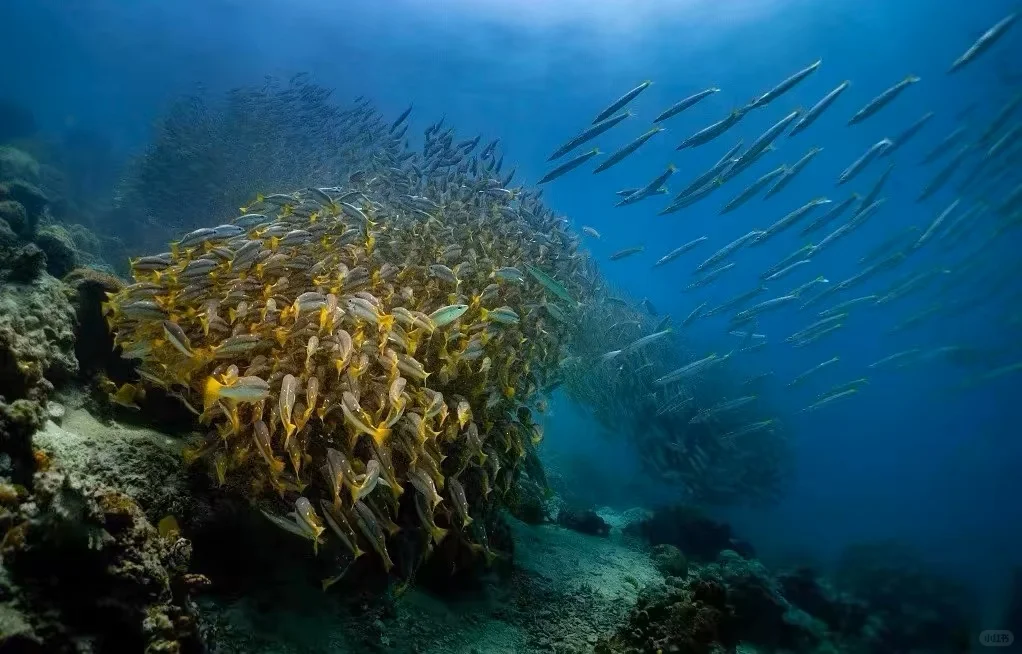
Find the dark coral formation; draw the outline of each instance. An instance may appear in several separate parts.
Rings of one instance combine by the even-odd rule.
[[[33,242],[46,254],[47,270],[51,275],[59,278],[63,277],[73,270],[78,264],[78,254],[74,243],[62,227],[54,226],[46,226],[38,231]]]
[[[117,239],[102,239],[82,224],[70,224],[76,220],[90,222],[87,214],[69,206],[68,201],[55,190],[61,186],[62,175],[51,166],[41,165],[27,152],[8,146],[0,146],[0,254],[3,262],[0,266],[0,276],[19,281],[29,281],[35,277],[30,273],[34,266],[26,266],[24,261],[13,262],[26,259],[37,260],[40,252],[44,255],[43,266],[53,276],[62,277],[79,265],[106,267],[103,250],[104,241],[113,242]]]
[[[518,519],[528,524],[542,524],[548,521],[549,515],[547,504],[548,497],[550,492],[545,485],[538,482],[528,475],[523,475],[509,494],[507,498],[507,509]]]
[[[686,576],[667,575],[666,584],[645,590],[618,632],[600,642],[596,650],[603,653],[674,652],[698,654],[734,650],[739,643],[766,651],[801,652],[853,652],[859,654],[889,654],[895,652],[923,652],[939,654],[968,651],[971,621],[967,611],[969,596],[960,585],[929,570],[903,548],[889,543],[853,548],[845,557],[833,583],[805,566],[773,575],[759,562],[725,549],[713,563],[694,566]],[[677,550],[670,545],[659,545],[650,553],[661,569]]]
[[[653,547],[651,553],[651,557],[658,570],[666,577],[685,577],[688,573],[688,561],[683,552],[675,546],[670,544],[661,544]]]
[[[676,505],[657,509],[652,515],[629,525],[628,532],[645,538],[651,545],[670,544],[676,546],[690,558],[699,561],[714,561],[722,550],[732,550],[748,558],[755,556],[752,546],[737,538],[732,532],[730,525],[712,519],[696,508],[686,505]]]
[[[820,577],[818,573],[811,568],[803,566],[778,574],[777,580],[785,597],[793,603],[823,622],[835,633],[852,635],[862,632],[870,618],[868,605],[864,601],[836,588],[827,580]]]
[[[610,532],[610,526],[601,516],[591,509],[580,510],[564,507],[558,512],[557,523],[569,529],[587,534],[607,537]]]
[[[715,651],[719,646],[731,651],[740,643],[797,651],[808,651],[820,643],[823,635],[811,618],[784,598],[774,580],[760,564],[743,559],[733,552],[725,551],[718,563],[704,566],[684,579],[670,578],[668,584],[643,592],[624,626],[614,635],[598,644],[597,651],[602,653],[663,652],[699,653]]]
[[[938,572],[926,563],[918,553],[895,541],[859,544],[846,549],[839,562],[834,583],[866,602],[877,619],[877,640],[889,651],[924,651],[936,653],[967,651],[971,643],[970,632],[977,618],[969,612],[977,604],[970,590],[957,581]]]
[[[7,520],[8,526],[1,550],[8,575],[6,594],[19,598],[16,604],[8,604],[4,610],[17,611],[23,627],[15,637],[17,651],[76,652],[199,652],[202,646],[189,593],[203,581],[187,572],[191,543],[175,534],[161,536],[130,497],[103,486],[84,486],[57,472],[37,474],[32,495],[24,500]]]
[[[41,399],[56,384],[70,379],[76,375],[78,367],[74,354],[74,331],[75,317],[62,284],[51,277],[43,276],[30,283],[7,283],[0,287],[0,393],[9,401],[22,398]]]
[[[79,268],[70,272],[63,280],[72,295],[72,303],[76,316],[75,355],[84,374],[107,372],[112,377],[119,379],[127,377],[132,367],[115,355],[113,339],[102,313],[102,305],[108,298],[108,294],[113,294],[123,288],[123,282],[115,276],[89,268]]]

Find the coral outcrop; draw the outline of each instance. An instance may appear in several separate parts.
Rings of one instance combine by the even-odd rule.
[[[576,509],[562,506],[557,517],[557,523],[569,529],[587,534],[607,537],[610,532],[610,526],[594,509]]]
[[[24,205],[14,200],[2,200],[0,203],[0,218],[6,226],[4,230],[3,245],[9,246],[19,237],[18,235],[26,231],[28,224],[28,215]],[[9,237],[5,232],[10,232]]]
[[[84,374],[107,372],[114,379],[128,379],[134,367],[115,354],[113,339],[102,313],[102,306],[110,294],[114,294],[123,288],[123,282],[115,276],[90,268],[79,268],[70,272],[63,280],[72,296],[72,304],[76,316],[75,355]]]
[[[784,598],[772,577],[758,562],[751,562],[730,551],[723,551],[717,563],[701,566],[686,578],[670,577],[667,584],[649,589],[642,594],[623,627],[614,635],[600,642],[595,651],[605,654],[651,652],[709,653],[719,647],[729,651],[742,642],[773,649],[808,651],[821,643],[827,633],[813,619]]]
[[[0,181],[9,180],[23,180],[30,183],[37,183],[40,175],[40,167],[37,161],[29,154],[17,148],[9,146],[0,146]]]
[[[684,554],[676,546],[669,544],[661,544],[653,547],[651,553],[654,564],[661,573],[666,577],[680,577],[684,578],[688,573],[688,561]]]
[[[978,619],[971,611],[977,605],[972,593],[967,587],[926,563],[917,552],[896,541],[883,541],[874,543],[865,543],[846,548],[840,559],[834,578],[834,583],[864,601],[875,618],[875,639],[885,651],[924,651],[936,654],[967,651],[972,643],[970,636]]]
[[[15,267],[7,263],[27,256],[19,250],[35,245],[45,256],[45,268],[55,277],[62,277],[80,264],[106,268],[103,252],[103,240],[82,224],[64,224],[81,217],[73,214],[62,196],[54,196],[54,188],[60,186],[61,173],[50,166],[42,166],[28,153],[8,146],[0,147],[0,254],[4,257],[0,269]],[[12,277],[24,280],[31,278],[21,273]]]
[[[173,531],[161,536],[130,497],[108,487],[82,484],[59,472],[42,472],[36,475],[32,493],[7,518],[7,529],[0,549],[7,575],[2,587],[18,601],[2,605],[1,613],[14,614],[18,628],[11,643],[0,640],[0,648],[13,647],[12,651],[79,652],[198,652],[203,650],[189,593],[204,584],[204,580],[186,572],[192,545]]]
[[[75,315],[61,281],[47,275],[42,275],[28,283],[7,283],[0,286],[0,394],[8,401],[24,398],[42,400],[55,384],[71,379],[79,369],[74,354],[74,337]]]
[[[640,536],[645,539],[652,545],[671,544],[677,547],[689,558],[699,561],[714,561],[720,552],[727,550],[735,551],[748,558],[756,556],[751,546],[734,535],[729,524],[714,520],[696,508],[686,505],[675,505],[660,508],[642,519],[628,525],[626,531],[631,534]]]
[[[66,229],[58,225],[48,225],[38,230],[34,238],[35,244],[45,253],[47,262],[47,271],[55,277],[62,278],[74,269],[79,263],[78,253],[75,244],[69,235]]]

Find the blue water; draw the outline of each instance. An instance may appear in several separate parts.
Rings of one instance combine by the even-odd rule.
[[[1016,92],[997,79],[996,66],[1022,60],[1020,28],[960,75],[946,78],[944,70],[981,32],[1018,6],[1010,0],[965,3],[955,0],[731,0],[601,2],[528,0],[355,2],[297,1],[130,3],[116,1],[8,0],[0,11],[0,90],[32,109],[46,132],[84,126],[104,134],[119,154],[135,153],[148,142],[150,124],[173,98],[201,86],[214,91],[305,71],[344,100],[365,93],[387,115],[397,115],[412,101],[416,131],[443,115],[463,135],[500,136],[509,161],[530,182],[544,174],[548,153],[582,128],[608,103],[646,78],[655,83],[630,106],[638,114],[595,142],[608,153],[646,130],[653,117],[681,98],[713,84],[723,90],[667,123],[667,129],[624,163],[597,177],[582,168],[549,185],[544,198],[556,211],[602,232],[603,240],[589,243],[607,278],[636,298],[649,297],[660,310],[681,318],[704,299],[715,305],[755,285],[758,273],[803,244],[796,228],[734,258],[737,268],[709,287],[684,293],[692,269],[711,252],[752,229],[765,227],[814,196],[842,199],[853,190],[865,193],[884,166],[874,166],[848,186],[835,189],[836,175],[881,137],[894,136],[928,110],[937,116],[899,153],[883,210],[870,223],[791,276],[771,285],[763,300],[821,274],[836,282],[858,271],[858,258],[892,231],[914,223],[923,229],[953,198],[954,184],[923,204],[914,198],[939,165],[918,167],[920,156],[954,127],[956,113],[974,100],[980,103],[971,121],[981,127]],[[810,415],[797,412],[832,384],[867,375],[866,364],[909,347],[976,346],[997,348],[1000,365],[1019,361],[1019,326],[1004,323],[1008,301],[1018,299],[1019,282],[986,305],[889,336],[884,331],[939,298],[927,292],[884,307],[858,307],[841,331],[801,350],[782,344],[782,338],[813,321],[806,313],[788,309],[764,318],[756,329],[776,341],[766,350],[737,359],[732,369],[738,377],[773,369],[771,409],[797,441],[798,476],[789,496],[776,509],[731,511],[729,518],[767,557],[802,552],[827,560],[849,542],[892,537],[916,544],[932,559],[989,593],[996,593],[1022,550],[1022,451],[1017,405],[1022,380],[1015,374],[967,391],[953,388],[974,370],[939,361],[870,372],[870,384],[856,397]],[[853,85],[814,126],[794,138],[782,137],[763,161],[702,203],[668,216],[656,216],[666,197],[613,209],[615,189],[645,185],[672,161],[679,169],[668,185],[675,191],[712,164],[742,136],[747,143],[795,107],[807,108],[845,78]],[[559,398],[547,428],[547,449],[559,460],[581,458],[608,489],[641,473],[580,409]],[[794,90],[708,145],[676,153],[676,143],[821,57],[823,67]],[[825,148],[790,187],[769,201],[754,199],[733,214],[717,216],[717,209],[762,172],[796,160],[813,145]],[[860,293],[879,292],[909,272],[952,262],[969,247],[965,244],[948,256],[940,247],[921,252],[896,271],[859,287]],[[889,107],[863,124],[847,128],[846,119],[867,101],[910,73],[923,78]],[[683,337],[697,350],[725,352],[735,346],[723,316],[697,322]],[[1017,271],[1018,231],[1006,233],[985,258]],[[711,242],[664,268],[650,271],[651,263],[676,246],[704,234]],[[798,390],[783,387],[794,375],[836,354],[842,360]],[[615,263],[606,260],[612,251],[641,243],[647,252]],[[964,283],[957,293],[978,293],[983,289]]]

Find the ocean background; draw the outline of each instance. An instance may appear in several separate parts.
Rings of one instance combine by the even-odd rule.
[[[770,289],[785,290],[821,274],[835,282],[857,272],[858,258],[896,228],[927,225],[954,197],[951,187],[921,204],[914,197],[939,166],[917,166],[922,154],[953,129],[956,114],[972,102],[980,102],[971,120],[980,127],[1019,89],[1003,82],[1004,67],[1022,69],[1018,38],[1010,38],[960,75],[945,77],[945,68],[985,29],[1019,6],[1012,1],[903,0],[899,1],[713,0],[602,2],[532,0],[347,2],[185,1],[172,3],[60,0],[6,0],[0,12],[0,87],[4,96],[31,108],[43,131],[56,135],[84,129],[103,136],[111,162],[133,155],[149,143],[151,122],[177,97],[201,87],[213,93],[303,71],[343,101],[365,94],[389,117],[413,104],[412,129],[416,134],[442,115],[464,136],[500,137],[510,165],[533,184],[545,171],[547,154],[590,122],[606,104],[646,78],[655,83],[630,106],[637,115],[595,141],[607,153],[642,133],[660,110],[711,84],[723,90],[667,123],[667,129],[624,163],[596,177],[583,168],[548,185],[544,198],[555,211],[602,232],[602,240],[588,242],[608,280],[635,298],[646,298],[678,322],[700,301],[717,304],[754,286],[759,272],[803,244],[795,229],[737,256],[738,267],[710,286],[685,293],[692,268],[712,251],[754,228],[763,228],[815,196],[843,199],[852,189],[864,194],[884,166],[876,165],[851,184],[835,189],[837,174],[881,137],[895,135],[929,110],[937,115],[909,145],[898,151],[884,209],[866,226]],[[850,543],[892,538],[914,545],[941,568],[977,588],[988,602],[996,602],[1022,549],[1022,444],[1018,402],[1022,384],[1016,373],[972,389],[955,388],[974,371],[942,360],[870,372],[870,383],[858,396],[809,415],[798,413],[819,391],[867,374],[866,364],[910,347],[978,346],[1004,353],[998,366],[1018,361],[1020,325],[1006,323],[1008,292],[965,315],[946,315],[890,337],[884,331],[938,299],[931,291],[890,305],[856,309],[843,330],[801,350],[782,344],[783,337],[811,322],[804,311],[786,310],[764,318],[757,329],[775,341],[765,350],[735,358],[729,370],[739,379],[773,369],[764,398],[797,443],[797,481],[779,507],[722,511],[768,562],[805,557],[827,562]],[[557,396],[548,420],[544,448],[556,476],[596,502],[626,507],[669,500],[671,494],[643,476],[625,438],[604,434],[583,408]],[[778,141],[778,151],[704,202],[669,216],[656,216],[666,197],[614,209],[616,189],[643,185],[672,162],[679,170],[668,184],[672,191],[709,167],[741,136],[748,142],[795,107],[807,108],[845,78],[853,85],[810,130]],[[674,151],[679,141],[821,57],[822,68],[766,110],[755,111],[721,138],[694,150]],[[784,192],[766,202],[756,198],[734,213],[718,217],[718,207],[767,169],[795,161],[813,145],[825,149]],[[724,353],[737,346],[722,316],[698,321],[680,335],[695,351]],[[844,123],[857,108],[910,73],[923,79],[878,116],[851,128]],[[909,272],[955,260],[937,246],[861,288],[876,293]],[[654,271],[649,266],[670,249],[704,234],[712,244]],[[984,258],[1015,266],[1022,237],[1011,231]],[[842,360],[797,390],[785,386],[794,375],[837,354]],[[631,245],[646,245],[641,255],[610,262],[608,254]],[[984,290],[964,283],[954,293],[979,294]]]

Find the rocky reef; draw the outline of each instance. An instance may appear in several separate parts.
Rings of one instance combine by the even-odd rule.
[[[654,542],[669,539],[688,548],[662,543],[651,546],[650,554],[665,582],[645,589],[621,626],[598,643],[595,650],[604,654],[651,652],[709,653],[741,651],[751,646],[762,652],[852,652],[860,654],[887,654],[891,652],[918,652],[947,653],[969,651],[970,635],[975,633],[975,617],[969,614],[970,598],[963,586],[929,567],[902,546],[890,542],[850,547],[830,575],[805,566],[773,573],[753,557],[750,550],[742,554],[729,549],[715,550],[726,542],[743,542],[732,534],[729,525],[713,521],[687,506],[666,508],[625,528]],[[666,515],[683,518],[674,523],[665,520]]]
[[[735,536],[728,524],[714,520],[698,508],[685,504],[659,507],[649,515],[629,524],[627,528],[630,533],[641,537],[653,545],[669,544],[675,546],[691,558],[701,561],[715,561],[720,552],[727,550],[734,551],[748,558],[753,558],[755,553],[751,545]]]
[[[41,164],[29,153],[11,146],[0,145],[0,253],[5,261],[20,261],[19,265],[4,265],[2,273],[6,279],[25,281],[33,279],[33,270],[43,267],[52,276],[60,278],[79,266],[109,269],[104,253],[104,240],[91,229],[77,221],[92,222],[91,215],[74,206],[70,206],[61,190],[62,175],[54,167]],[[118,243],[116,239],[104,239],[112,243]]]
[[[193,652],[202,650],[195,613],[188,594],[205,583],[203,577],[187,574],[191,544],[175,532],[161,534],[145,517],[135,501],[122,492],[100,485],[85,485],[60,472],[53,471],[36,474],[31,495],[5,516],[7,527],[1,551],[4,563],[3,596],[14,599],[3,607],[5,627],[1,646],[24,652],[135,651],[160,652]]]

